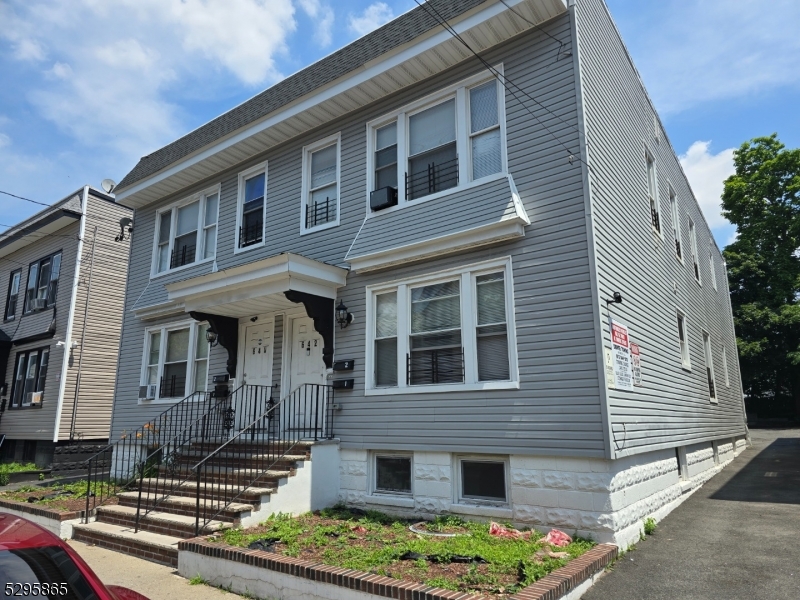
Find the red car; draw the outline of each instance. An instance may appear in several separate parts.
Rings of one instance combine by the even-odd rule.
[[[0,512],[0,598],[15,597],[79,600],[148,600],[145,596],[124,587],[104,585],[97,576],[72,548],[52,533],[24,518]]]

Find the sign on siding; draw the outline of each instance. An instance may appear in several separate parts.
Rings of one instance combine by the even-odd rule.
[[[611,334],[613,361],[613,366],[616,388],[631,391],[633,390],[633,377],[629,335],[627,326],[619,322],[611,319]]]
[[[605,362],[605,367],[607,384],[609,389],[615,389],[616,387],[615,381],[614,364],[614,360],[612,350],[608,348],[604,348]]]
[[[633,386],[642,386],[641,362],[640,357],[640,347],[634,343],[630,343],[631,361],[632,366]]]

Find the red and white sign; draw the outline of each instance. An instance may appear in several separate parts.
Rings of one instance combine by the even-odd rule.
[[[641,386],[642,384],[641,363],[640,348],[638,344],[630,343],[631,363],[632,367],[633,383],[634,386]]]
[[[633,390],[633,377],[630,345],[628,329],[626,325],[612,319],[610,322],[613,360],[613,366],[616,388],[631,391]]]
[[[612,328],[611,330],[612,344],[621,346],[625,348],[629,348],[629,339],[627,327],[617,322],[612,320]]]

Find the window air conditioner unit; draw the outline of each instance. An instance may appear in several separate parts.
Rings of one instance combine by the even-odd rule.
[[[370,206],[371,210],[376,211],[391,207],[397,205],[397,189],[392,187],[386,187],[372,191],[370,195]]]
[[[156,398],[157,392],[157,384],[150,384],[146,385],[140,386],[139,395],[139,399],[151,400]]]
[[[46,308],[46,298],[34,298],[31,303],[31,310],[41,310]]]
[[[28,392],[26,400],[28,405],[35,406],[41,406],[42,400],[43,392],[40,391],[36,392]]]

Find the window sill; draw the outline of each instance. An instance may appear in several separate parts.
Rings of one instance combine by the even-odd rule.
[[[320,225],[309,228],[302,227],[300,234],[302,236],[333,228],[340,225],[339,218],[337,220]]]
[[[166,398],[146,399],[138,398],[138,405],[147,405],[170,404],[174,404],[183,400],[183,397],[175,397],[173,398]]]
[[[22,313],[22,317],[34,315],[46,312],[46,311],[54,309],[55,305],[56,304],[54,304],[41,309],[32,310],[25,312]]]
[[[520,385],[519,381],[495,381],[491,382],[487,382],[467,384],[443,384],[421,385],[401,387],[369,388],[365,390],[365,396],[379,396],[403,394],[431,393],[444,392],[458,392],[498,390],[519,389]]]
[[[462,500],[457,503],[450,504],[450,512],[458,514],[463,514],[472,516],[500,518],[503,519],[509,519],[513,518],[513,513],[512,509],[506,506],[467,504]]]
[[[159,273],[151,274],[151,280],[160,278],[167,275],[177,273],[199,265],[211,263],[215,260],[215,256],[208,258],[188,264],[177,267],[173,269],[169,269]]]
[[[263,238],[262,241],[258,243],[252,244],[242,247],[236,245],[234,249],[234,255],[245,253],[254,249],[261,248],[265,247],[265,242]]]
[[[365,497],[365,502],[368,504],[373,504],[385,506],[390,506],[413,509],[415,505],[414,497],[372,494]]]
[[[709,400],[710,404],[717,405],[719,404],[719,402],[718,398],[710,398]]]
[[[688,373],[691,373],[692,371],[691,367],[685,364],[682,364],[682,370]]]
[[[13,406],[9,406],[8,409],[9,411],[26,410],[35,410],[44,408],[42,403],[38,405],[29,405]]]

